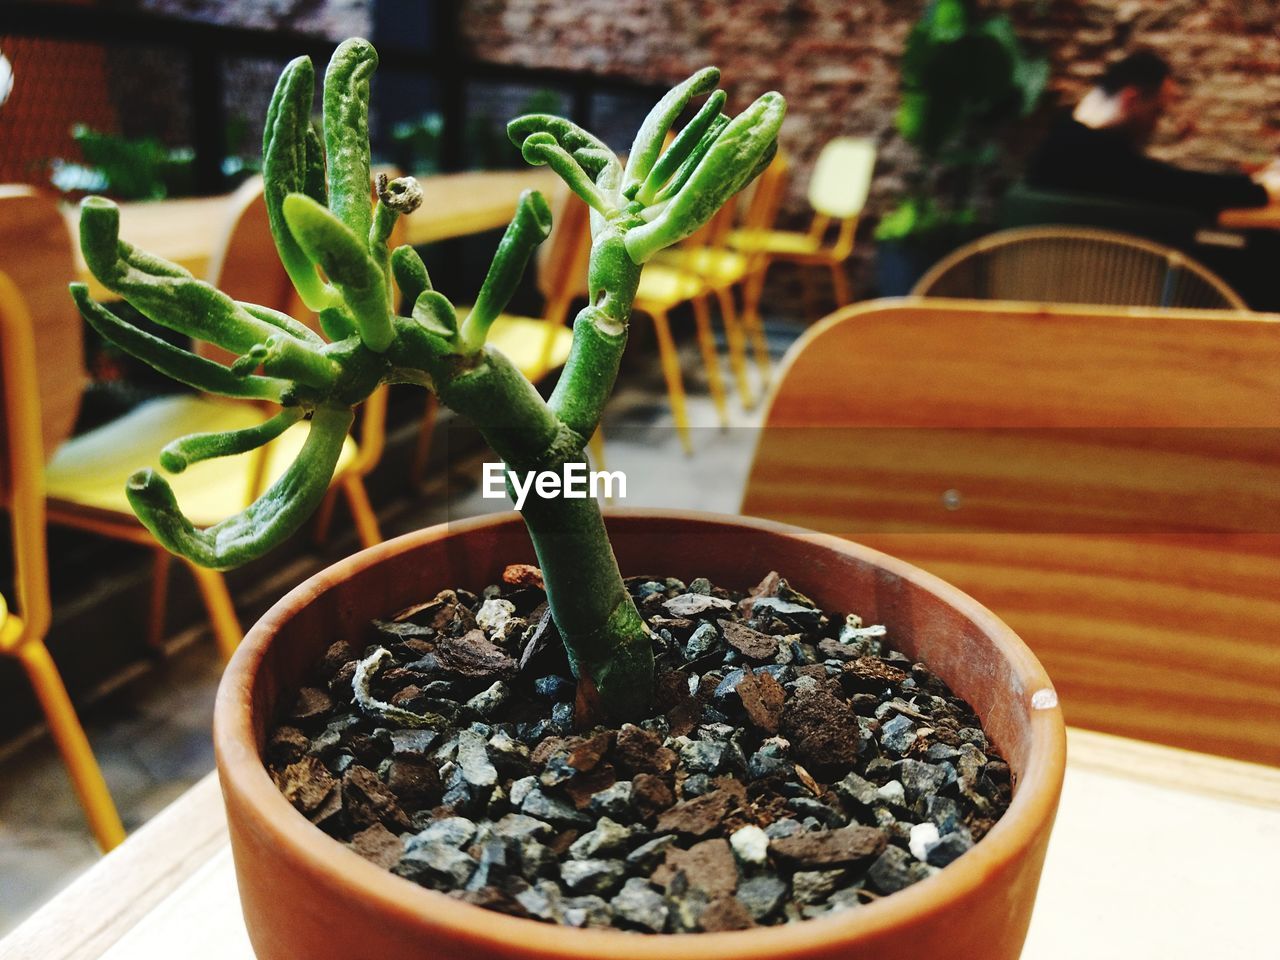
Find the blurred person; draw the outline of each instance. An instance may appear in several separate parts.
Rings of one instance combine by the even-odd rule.
[[[1212,217],[1224,209],[1262,206],[1273,200],[1280,201],[1280,160],[1251,176],[1243,173],[1212,173],[1189,170],[1148,157],[1144,152],[1163,114],[1181,92],[1165,60],[1150,50],[1139,50],[1110,65],[1070,115],[1056,125],[1030,159],[1025,180],[1032,187],[1046,190],[1121,197],[1130,200],[1191,209]]]

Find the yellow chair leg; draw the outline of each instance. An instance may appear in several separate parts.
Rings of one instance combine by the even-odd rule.
[[[759,310],[759,305],[763,291],[768,263],[767,261],[761,268],[749,277],[744,289],[744,309],[743,324],[752,340],[757,368],[765,385],[769,383],[771,376],[771,362]]]
[[[189,562],[188,567],[192,572],[202,595],[213,631],[216,644],[224,660],[229,660],[244,635],[224,578],[220,572],[204,568]]]
[[[438,403],[434,393],[428,393],[425,407],[418,434],[410,469],[410,482],[415,487],[421,486],[425,476],[438,409]]]
[[[372,506],[362,480],[359,476],[352,475],[341,481],[343,491],[352,514],[361,545],[367,548],[382,542],[376,514]]]
[[[327,541],[337,500],[338,492],[335,486],[331,486],[326,492],[325,496],[316,512],[312,530],[312,541],[317,546],[323,546]]]
[[[692,305],[695,317],[698,340],[705,369],[707,374],[709,390],[713,400],[721,426],[727,428],[729,421],[724,385],[721,376],[719,357],[715,345],[708,305],[705,296],[699,296],[692,299]]]
[[[749,381],[745,352],[745,339],[742,326],[738,317],[731,288],[718,288],[716,293],[724,324],[730,364],[734,374],[743,408],[749,410],[755,406],[755,397]]]
[[[44,644],[40,642],[27,642],[15,651],[29,676],[88,822],[100,848],[107,853],[126,837],[123,826],[100,769],[56,667]]]
[[[171,554],[163,548],[157,547],[153,552],[153,575],[148,624],[147,643],[154,651],[162,648],[165,632],[169,575],[172,558]]]
[[[830,266],[833,283],[833,289],[836,307],[842,307],[850,302],[850,293],[848,279],[842,262],[832,262]]]
[[[653,318],[659,349],[660,358],[673,415],[682,446],[686,454],[692,453],[692,445],[679,359],[671,334],[667,315],[663,310],[653,313]]]
[[[592,464],[596,470],[602,471],[608,469],[605,465],[605,447],[602,426],[598,425],[588,442],[588,446],[590,451]]]

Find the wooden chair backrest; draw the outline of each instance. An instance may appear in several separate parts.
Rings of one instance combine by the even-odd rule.
[[[539,249],[536,259],[537,286],[546,303],[545,319],[563,324],[571,300],[587,294],[586,281],[591,242],[588,205],[565,187],[561,187],[550,200],[553,210],[553,222],[551,234]]]
[[[747,189],[742,209],[741,227],[746,230],[774,230],[789,174],[790,164],[788,156],[780,149],[766,168]]]
[[[811,329],[791,349],[770,396],[742,511],[848,537],[908,559],[965,589],[1009,622],[1043,659],[1073,724],[1271,763],[1280,761],[1280,316],[911,299],[868,303],[844,309]]]
[[[1246,310],[1248,304],[1218,276],[1178,250],[1138,237],[1116,231],[1070,226],[1044,226],[1002,230],[966,244],[938,262],[918,282],[912,293],[918,296],[1140,306]]]
[[[46,551],[43,469],[45,459],[42,442],[40,399],[37,383],[39,367],[35,346],[34,325],[25,298],[15,282],[0,270],[0,394],[3,398],[3,421],[0,425],[0,504],[11,513],[11,535],[14,558],[14,582],[17,612],[22,616],[25,628],[21,637],[43,637],[51,620]]]
[[[68,284],[77,279],[71,235],[55,198],[26,185],[0,185],[0,270],[10,278],[32,321],[42,442],[46,459],[70,435],[75,423],[87,377],[84,365],[83,322],[68,292]]]
[[[853,137],[837,137],[828,142],[819,153],[809,182],[808,199],[815,212],[820,216],[840,220],[856,217],[861,214],[869,193],[876,156],[876,145],[872,139]]]

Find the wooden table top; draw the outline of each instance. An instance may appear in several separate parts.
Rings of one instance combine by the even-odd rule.
[[[1270,941],[1275,892],[1274,864],[1280,859],[1280,770],[1081,730],[1071,729],[1066,783],[1023,960],[1079,960],[1083,957],[1181,960],[1258,955],[1259,944]],[[212,773],[0,942],[2,960],[215,960],[252,960],[253,956],[241,918],[221,799]]]
[[[510,221],[520,194],[524,189],[538,189],[549,195],[559,185],[558,177],[546,167],[509,171],[471,171],[423,178],[424,204],[406,219],[408,242],[416,246],[503,227]],[[120,203],[121,236],[133,245],[183,266],[199,278],[207,276],[215,245],[223,230],[229,194],[220,196]],[[78,272],[96,298],[112,297],[91,275],[79,252],[77,207],[68,207],[65,214],[76,250]]]
[[[1257,229],[1280,230],[1280,201],[1274,201],[1262,207],[1230,209],[1221,212],[1218,219],[1219,226],[1229,229]]]

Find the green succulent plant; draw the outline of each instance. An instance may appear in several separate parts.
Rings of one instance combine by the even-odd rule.
[[[258,448],[304,418],[310,430],[296,461],[245,511],[200,530],[184,516],[167,481],[153,469],[140,470],[128,480],[127,496],[138,517],[166,548],[207,567],[226,569],[260,557],[294,532],[317,507],[329,484],[356,406],[383,383],[416,383],[471,420],[511,471],[561,471],[566,463],[580,463],[616,379],[642,265],[655,253],[690,235],[770,162],[785,109],[782,96],[768,92],[735,118],[725,117],[716,68],[702,69],[667,93],[644,120],[625,165],[601,141],[568,120],[545,114],[524,115],[510,123],[507,134],[529,163],[549,166],[592,208],[588,303],[575,318],[571,354],[547,402],[502,353],[486,344],[488,330],[510,299],[532,252],[552,227],[548,204],[537,191],[523,194],[471,310],[461,323],[411,246],[387,247],[393,224],[421,204],[422,191],[413,179],[380,180],[372,203],[368,131],[369,84],[378,59],[370,43],[354,38],[337,47],[323,81],[323,130],[309,122],[315,79],[310,59],[298,58],[285,67],[269,107],[262,150],[266,205],[281,263],[325,336],[276,310],[235,300],[173,264],[139,250],[120,238],[118,208],[104,198],[88,197],[81,206],[81,240],[86,262],[99,281],[156,323],[231,351],[238,359],[226,366],[173,346],[124,321],[90,298],[84,284],[72,284],[71,293],[88,323],[109,340],[175,379],[209,393],[276,402],[282,411],[254,429],[183,437],[165,447],[159,463],[171,473],[204,459]],[[653,662],[649,632],[624,586],[595,500],[530,495],[522,510],[544,577],[550,608],[575,671],[617,718],[637,714],[652,700]],[[664,150],[664,138],[693,98],[707,93],[707,101]],[[397,314],[392,283],[412,308],[408,317]]]

